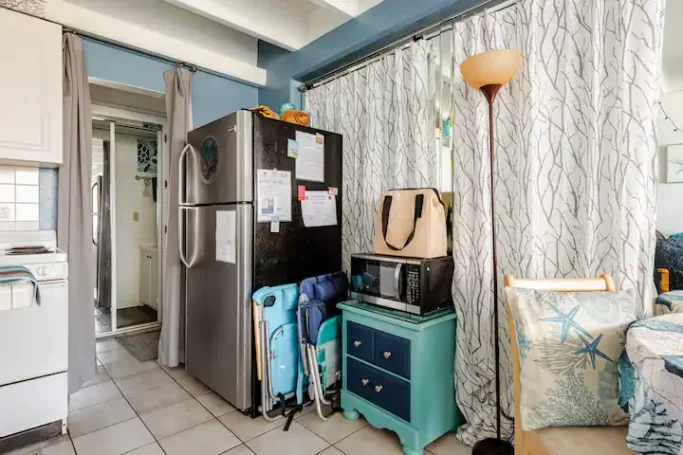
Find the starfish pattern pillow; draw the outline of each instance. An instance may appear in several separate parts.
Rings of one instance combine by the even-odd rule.
[[[631,291],[607,292],[555,292],[516,288],[506,288],[507,300],[514,318],[521,371],[521,401],[520,405],[523,430],[528,431],[549,427],[578,426],[618,426],[627,424],[628,415],[619,405],[618,361],[624,349],[627,328],[636,318],[635,292]]]

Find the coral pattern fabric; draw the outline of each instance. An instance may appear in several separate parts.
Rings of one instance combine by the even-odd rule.
[[[618,362],[624,350],[627,327],[637,319],[634,290],[617,292],[563,293],[509,287],[506,291],[515,322],[520,357],[522,393],[521,404],[522,425],[526,432],[548,427],[577,426],[617,426],[626,424],[628,415],[619,405]]]

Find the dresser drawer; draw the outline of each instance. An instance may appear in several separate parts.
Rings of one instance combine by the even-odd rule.
[[[410,383],[383,372],[354,359],[347,357],[347,366],[346,370],[347,378],[347,390],[363,398],[410,423],[411,413]]]
[[[374,355],[373,338],[374,330],[365,326],[349,321],[347,324],[347,353],[356,357],[372,363],[374,360]]]
[[[410,380],[410,341],[406,339],[379,331],[375,331],[374,336],[374,364],[386,370],[390,371]]]

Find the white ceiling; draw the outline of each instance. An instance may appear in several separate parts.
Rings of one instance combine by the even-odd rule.
[[[379,3],[382,0],[213,0],[163,0],[168,3],[236,30],[290,50],[297,50],[336,27]]]
[[[683,90],[683,1],[679,0],[671,1],[667,2],[665,17],[665,23],[662,62],[664,80],[663,81],[663,90],[665,93]]]

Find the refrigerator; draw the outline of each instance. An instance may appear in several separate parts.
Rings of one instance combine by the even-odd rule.
[[[337,134],[261,117],[244,109],[194,130],[188,134],[188,145],[179,158],[179,234],[181,258],[185,266],[186,370],[238,409],[253,416],[258,414],[260,387],[256,373],[251,298],[252,293],[262,287],[300,282],[304,278],[341,270],[342,136]],[[264,211],[268,201],[257,199],[265,190],[258,177],[265,170],[278,171],[280,176],[290,175],[290,200],[276,200],[279,212],[289,203],[291,221],[259,222],[258,210]],[[336,225],[308,227],[304,224],[299,193],[300,186],[305,186],[305,191],[326,191],[336,198]],[[298,180],[297,160],[292,152],[294,140],[313,137],[323,143],[324,157],[324,181]],[[286,188],[284,177],[279,188]]]

